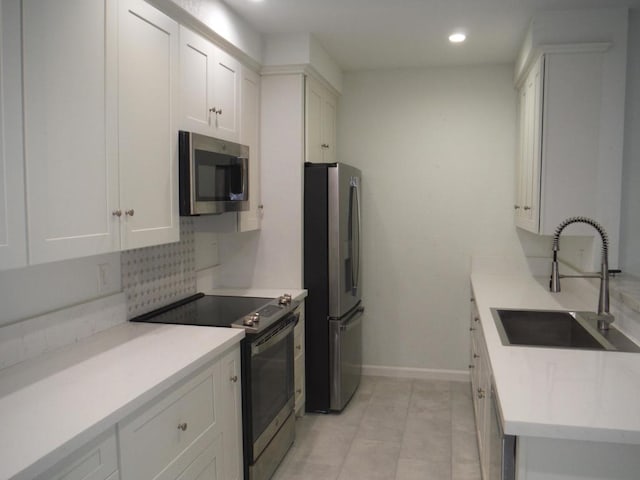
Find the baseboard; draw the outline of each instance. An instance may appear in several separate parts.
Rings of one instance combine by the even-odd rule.
[[[362,370],[362,374],[366,376],[377,376],[401,378],[407,378],[429,380],[441,380],[463,382],[470,382],[469,371],[434,369],[416,368],[402,367],[391,367],[371,365],[363,365]]]

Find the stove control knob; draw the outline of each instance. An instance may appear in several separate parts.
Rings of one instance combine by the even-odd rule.
[[[292,298],[293,297],[289,294],[286,294],[286,293],[279,297],[279,304],[285,306],[291,304]]]
[[[258,323],[259,323],[260,319],[260,314],[256,312],[245,316],[243,323],[246,326],[253,326]]]

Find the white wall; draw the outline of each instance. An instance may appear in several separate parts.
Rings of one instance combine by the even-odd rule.
[[[522,245],[546,252],[536,237],[515,230],[512,212],[515,178],[516,99],[512,81],[512,65],[499,66],[381,71],[346,74],[339,108],[338,131],[338,161],[356,165],[363,170],[363,282],[365,311],[364,336],[364,364],[379,366],[466,370],[468,361],[469,283],[471,255],[523,257]]]
[[[626,91],[626,108],[624,154],[622,189],[621,227],[621,267],[624,271],[640,277],[640,112],[640,10],[635,9],[630,12],[629,23],[627,76]]]

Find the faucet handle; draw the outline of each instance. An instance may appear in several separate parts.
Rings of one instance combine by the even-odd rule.
[[[598,330],[603,331],[608,331],[610,324],[614,322],[615,318],[610,312],[605,312],[597,315],[597,326]]]

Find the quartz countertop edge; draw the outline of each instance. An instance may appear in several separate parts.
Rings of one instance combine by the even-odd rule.
[[[111,428],[168,388],[186,378],[241,341],[245,332],[239,329],[126,322],[94,335],[75,344],[18,364],[0,371],[0,422],[2,426],[0,440],[0,479],[22,480],[31,479],[46,471],[75,450]]]
[[[501,409],[504,432],[510,435],[607,442],[640,445],[640,408],[636,405],[640,394],[640,354],[569,349],[506,346],[502,344],[490,308],[508,308],[592,311],[597,300],[592,292],[583,290],[577,282],[565,282],[561,293],[550,293],[546,287],[549,278],[532,277],[528,272],[503,274],[473,272],[471,276],[472,287],[482,326]]]

